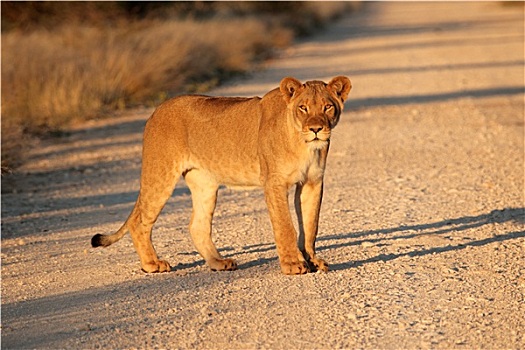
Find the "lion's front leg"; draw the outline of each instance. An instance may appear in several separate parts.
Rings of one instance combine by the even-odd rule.
[[[323,182],[321,180],[316,182],[308,182],[303,185],[298,184],[296,189],[295,198],[295,207],[298,219],[299,227],[299,248],[307,261],[311,270],[328,272],[328,265],[324,260],[317,258],[315,251],[315,244],[318,228],[319,216],[323,192]]]
[[[277,183],[268,182],[265,186],[265,196],[270,216],[281,267],[281,271],[285,274],[303,274],[309,272],[308,266],[302,254],[297,247],[297,235],[295,231],[290,213],[288,203],[287,186]]]

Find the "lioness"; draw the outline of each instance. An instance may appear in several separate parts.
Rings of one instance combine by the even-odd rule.
[[[145,124],[140,193],[131,214],[121,228],[112,235],[95,235],[91,241],[93,247],[108,246],[120,240],[129,229],[144,272],[166,272],[172,270],[167,261],[159,260],[151,240],[152,227],[166,202],[171,195],[179,177],[183,175],[192,195],[193,209],[189,229],[195,246],[212,270],[236,270],[236,260],[222,258],[212,241],[211,226],[219,185],[234,186],[263,186],[272,225],[282,272],[286,274],[303,274],[310,271],[328,271],[328,264],[315,255],[315,245],[323,188],[323,179],[332,128],[338,123],[346,99],[351,89],[351,82],[347,77],[337,76],[327,84],[321,81],[308,81],[303,84],[294,78],[288,77],[282,80],[279,87],[267,93],[264,97],[238,98],[199,96],[182,96],[171,99],[160,105]],[[295,205],[299,226],[299,238],[295,231],[288,205],[288,190],[296,184]]]

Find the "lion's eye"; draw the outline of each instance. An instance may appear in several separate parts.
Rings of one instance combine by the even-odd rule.
[[[305,113],[307,113],[308,109],[307,111],[307,106],[303,105],[300,105],[299,108],[299,110]]]
[[[331,110],[333,107],[333,105],[329,104],[324,107],[325,112]]]

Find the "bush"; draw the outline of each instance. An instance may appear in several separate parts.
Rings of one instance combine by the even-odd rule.
[[[277,44],[269,34],[273,31],[254,19],[237,19],[232,21],[217,20],[204,22],[197,22],[193,20],[167,21],[136,25],[127,25],[119,28],[65,27],[53,32],[36,31],[28,35],[14,32],[2,36],[2,76],[4,91],[2,95],[2,113],[4,120],[16,120],[26,132],[36,133],[57,129],[76,119],[84,119],[131,104],[148,100],[161,93],[173,93],[183,91],[186,83],[199,78],[208,78],[216,76],[218,72],[235,72],[247,70],[258,52],[266,50]],[[291,36],[284,29],[274,34],[285,45]]]

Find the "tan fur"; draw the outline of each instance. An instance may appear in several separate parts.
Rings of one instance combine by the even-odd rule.
[[[167,262],[158,259],[151,240],[151,230],[161,210],[170,196],[179,177],[183,175],[192,194],[193,210],[190,226],[191,237],[198,251],[213,270],[232,270],[237,268],[235,260],[222,258],[211,240],[211,225],[219,185],[238,187],[256,186],[263,187],[273,229],[282,272],[286,274],[299,274],[317,270],[328,271],[328,264],[314,254],[323,186],[323,179],[331,131],[338,121],[351,86],[349,78],[340,76],[333,79],[327,84],[320,81],[310,81],[303,84],[294,78],[284,78],[277,89],[272,90],[262,98],[236,98],[197,96],[182,96],[167,101],[159,106],[147,122],[144,134],[143,157],[140,193],[132,213],[119,231],[112,235],[95,235],[92,240],[93,246],[107,246],[117,241],[129,230],[144,272],[163,272],[172,270]],[[299,237],[294,228],[288,204],[288,190],[296,184],[295,206],[299,224]]]

